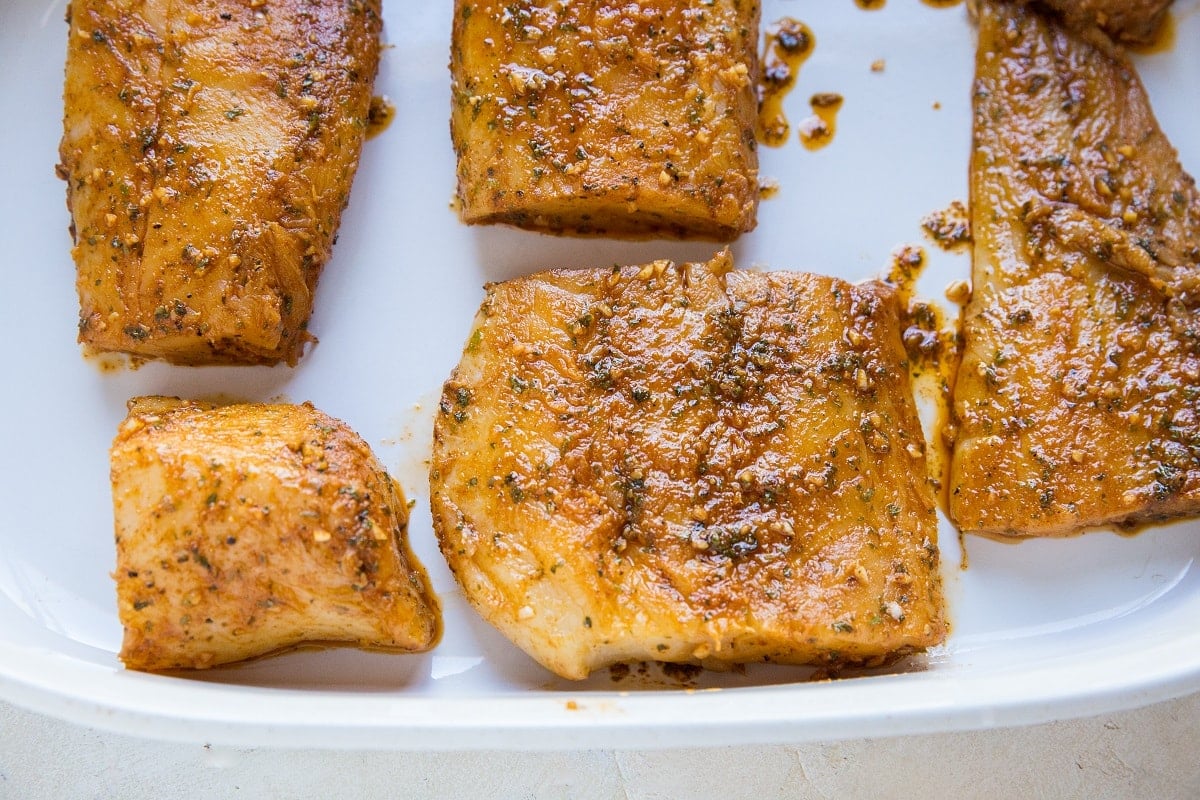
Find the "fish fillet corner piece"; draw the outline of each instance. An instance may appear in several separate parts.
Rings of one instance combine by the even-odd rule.
[[[974,290],[963,316],[964,353],[953,396],[958,433],[951,464],[950,515],[963,530],[995,535],[1044,536],[1070,534],[1093,526],[1130,525],[1200,513],[1200,195],[1156,121],[1135,70],[1120,51],[1103,40],[1077,33],[1026,6],[982,1],[974,99],[974,149],[971,167]]]
[[[548,272],[489,286],[459,366],[445,385],[437,416],[431,474],[431,506],[442,551],[468,599],[482,616],[548,669],[572,680],[614,663],[652,660],[715,666],[761,661],[795,664],[876,664],[941,643],[946,633],[939,576],[936,517],[926,478],[923,441],[904,364],[896,296],[882,283],[855,285],[816,274],[733,272],[727,253],[708,263],[676,264],[664,261],[624,268]]]
[[[434,646],[441,632],[440,610],[423,568],[408,548],[405,498],[363,441],[342,423],[305,404],[211,404],[160,397],[133,399],[110,452],[117,556],[116,579],[119,616],[125,632],[120,658],[128,668],[140,670],[201,669],[274,653],[301,644],[348,644],[395,651],[422,652]]]
[[[80,309],[78,338],[87,348],[187,364],[295,364],[313,338],[307,329],[319,274],[329,257],[358,163],[379,55],[379,0],[272,0],[269,4],[231,0],[172,3],[167,0],[71,0],[68,9],[68,39],[59,176],[66,181]]]

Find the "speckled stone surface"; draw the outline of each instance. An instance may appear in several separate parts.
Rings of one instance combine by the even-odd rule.
[[[1200,694],[1124,712],[1021,728],[781,746],[632,752],[602,751],[547,753],[415,753],[253,749],[164,743],[95,731],[0,703],[0,797],[25,800],[87,798],[149,799],[202,797],[323,798],[558,798],[644,800],[660,798],[873,798],[1054,798],[1191,800],[1200,796]]]

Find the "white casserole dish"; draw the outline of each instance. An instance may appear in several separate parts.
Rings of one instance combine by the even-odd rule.
[[[448,50],[451,3],[386,2],[388,49],[376,87],[398,110],[392,126],[367,144],[337,247],[320,284],[312,329],[321,341],[295,369],[143,367],[133,370],[82,357],[74,340],[76,306],[63,186],[53,175],[62,117],[63,0],[13,0],[0,9],[0,158],[9,190],[0,196],[0,219],[7,255],[0,271],[0,341],[8,376],[0,401],[8,432],[0,489],[7,511],[0,522],[0,698],[89,725],[162,738],[244,745],[426,749],[650,747],[788,742],[1025,724],[1139,705],[1200,690],[1200,520],[1158,527],[1131,537],[1102,532],[1071,539],[1009,545],[968,537],[969,568],[961,571],[958,536],[944,523],[941,542],[953,633],[944,648],[889,672],[829,682],[805,682],[806,670],[765,666],[698,676],[689,686],[664,678],[614,680],[604,672],[579,685],[555,679],[480,621],[460,598],[437,550],[430,525],[425,462],[438,390],[457,359],[485,282],[552,267],[709,258],[713,244],[550,238],[508,229],[462,227],[449,207],[455,172],[448,133]],[[433,652],[419,657],[345,650],[305,651],[187,677],[127,673],[116,658],[121,634],[115,607],[108,447],[129,397],[148,393],[310,401],[362,433],[415,502],[409,534],[445,605],[445,637]],[[929,257],[921,293],[938,301],[950,280],[967,277],[968,256],[944,253],[922,239],[920,218],[966,196],[974,35],[963,5],[941,10],[904,0],[867,13],[851,4],[767,0],[764,23],[789,14],[811,25],[818,43],[787,103],[794,133],[785,148],[762,150],[762,173],[782,188],[761,207],[759,228],[732,246],[737,264],[768,269],[804,269],[859,279],[886,272],[891,251],[905,242],[924,245]],[[1193,91],[1200,77],[1200,0],[1176,3],[1174,47],[1136,60],[1162,124],[1194,175],[1200,172],[1200,121]],[[800,147],[794,129],[814,92],[845,95],[834,142],[815,153]]]

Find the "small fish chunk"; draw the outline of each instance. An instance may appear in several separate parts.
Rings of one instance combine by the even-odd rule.
[[[405,498],[362,440],[342,423],[308,405],[238,404],[223,406],[158,397],[135,398],[110,450],[117,555],[116,578],[119,616],[125,632],[120,657],[128,668],[140,670],[202,669],[280,651],[302,643],[346,643],[366,647],[418,652],[432,648],[441,632],[440,611],[423,568],[408,548]]]

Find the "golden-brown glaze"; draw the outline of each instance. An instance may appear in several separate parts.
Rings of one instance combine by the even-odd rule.
[[[952,463],[950,514],[964,530],[1013,535],[1056,535],[1095,525],[1158,519],[1200,511],[1200,293],[1200,196],[1156,122],[1144,91],[1130,64],[1111,45],[1084,39],[1026,8],[1000,3],[982,3],[975,94],[975,144],[971,172],[971,202],[974,242],[973,293],[964,313],[965,350],[955,389],[955,412],[960,429]]]
[[[652,235],[730,240],[754,227],[758,198],[755,140],[758,0],[719,0],[685,3],[657,1],[565,3],[535,0],[456,0],[451,58],[452,86],[451,132],[458,159],[458,193],[461,217],[468,223],[506,223],[551,232],[642,237]]]
[[[269,4],[231,0],[197,0],[179,8],[167,0],[71,0],[60,175],[67,181],[81,306],[79,339],[95,350],[124,352],[181,363],[295,363],[310,337],[306,329],[318,276],[328,256],[358,162],[379,54],[379,0],[274,0]]]
[[[1148,44],[1155,40],[1174,0],[1036,0],[1057,12],[1066,24],[1080,31],[1095,27],[1100,28],[1115,40],[1132,44]]]
[[[412,651],[432,648],[440,632],[440,611],[423,569],[408,548],[405,497],[358,435],[310,405],[241,404],[222,406],[157,397],[134,399],[110,451],[117,551],[116,578],[119,616],[126,631],[120,657],[131,669],[205,668],[269,653],[307,642],[337,643]]]
[[[854,286],[832,278],[792,273],[729,272],[729,257],[723,254],[707,265],[658,263],[612,270],[555,271],[490,286],[459,366],[445,386],[435,427],[430,502],[442,551],[469,599],[481,615],[551,671],[576,679],[608,664],[641,660],[719,664],[769,660],[786,663],[869,663],[936,644],[945,636],[934,509],[926,484],[922,438],[906,376],[895,295],[881,284]]]

